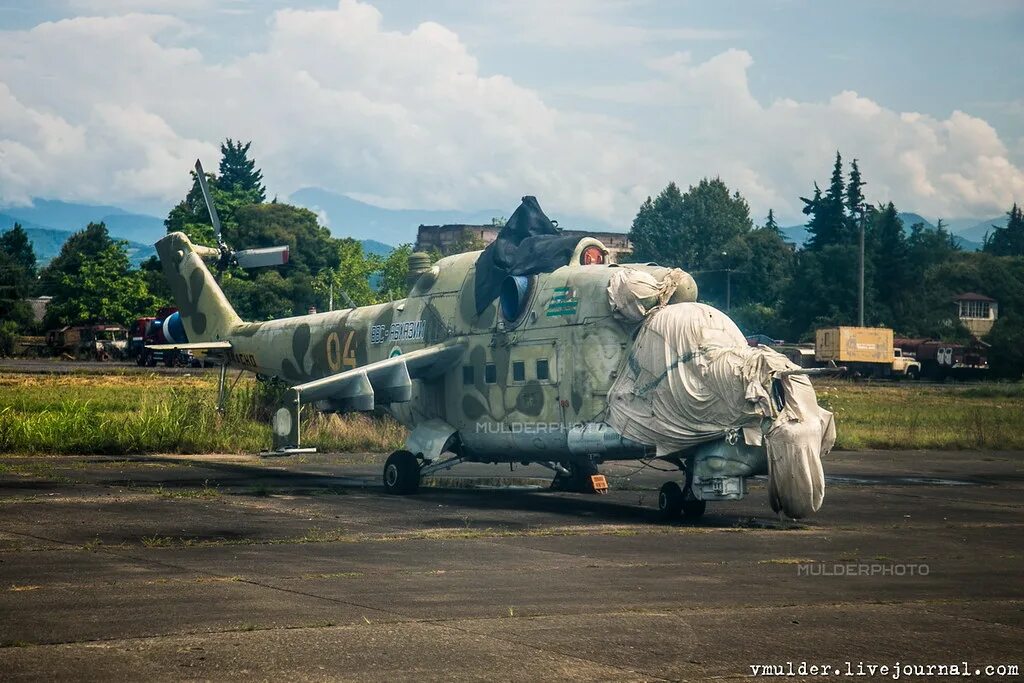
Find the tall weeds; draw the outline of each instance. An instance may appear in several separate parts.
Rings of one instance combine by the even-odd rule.
[[[238,385],[230,395],[223,412],[217,412],[215,380],[187,381],[176,387],[172,378],[139,376],[143,379],[121,383],[67,381],[60,377],[19,381],[7,375],[0,382],[0,452],[29,453],[87,453],[108,454],[238,452],[254,452],[271,446],[269,419],[281,395],[281,387],[249,380]],[[325,450],[395,450],[405,438],[404,428],[388,418],[320,415],[311,410],[305,411],[304,441]]]

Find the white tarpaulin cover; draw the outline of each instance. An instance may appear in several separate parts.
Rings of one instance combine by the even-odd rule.
[[[668,303],[671,298],[677,301],[694,301],[696,297],[696,284],[689,274],[678,268],[659,268],[649,271],[624,266],[616,270],[609,280],[607,289],[612,310],[623,318],[636,322],[640,321],[653,310]]]
[[[681,303],[663,307],[648,315],[620,372],[609,393],[609,424],[626,437],[655,446],[659,455],[678,452],[742,429],[748,444],[758,444],[763,431],[769,469],[769,492],[772,508],[797,519],[819,509],[824,495],[824,478],[820,457],[830,451],[836,437],[832,414],[818,406],[809,378],[800,375],[776,376],[778,372],[797,368],[782,355],[764,347],[750,347],[733,321],[717,309],[698,303]],[[779,382],[785,405],[779,410],[771,392],[774,378]]]

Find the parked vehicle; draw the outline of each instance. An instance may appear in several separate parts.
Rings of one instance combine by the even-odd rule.
[[[850,375],[854,377],[904,377],[916,380],[921,374],[921,363],[915,359],[904,356],[902,350],[894,347],[892,328],[851,327],[841,326],[816,329],[815,354],[815,361],[819,363],[834,362],[838,365],[846,366]]]
[[[46,336],[47,355],[61,356],[78,360],[92,360],[101,361],[120,360],[126,357],[128,346],[128,331],[120,325],[97,324],[81,326],[68,326],[48,332]]]
[[[914,339],[900,338],[895,340],[896,345],[904,354],[914,358],[921,366],[922,376],[935,380],[944,380],[948,378],[963,379],[977,379],[986,375],[989,369],[988,356],[988,345],[983,342],[976,340],[966,345],[929,339]]]
[[[173,343],[183,337],[184,331],[178,329],[181,325],[178,309],[174,307],[163,307],[157,311],[156,316],[137,319],[132,328],[132,350],[137,365],[142,366],[155,367],[158,363],[170,367],[196,366],[202,363],[188,351],[164,351],[148,349],[146,345]]]

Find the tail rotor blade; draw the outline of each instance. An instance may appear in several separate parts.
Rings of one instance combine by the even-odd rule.
[[[289,246],[283,246],[260,248],[241,250],[234,252],[235,261],[241,268],[254,268],[285,265],[289,259]]]
[[[199,183],[211,220],[215,233],[218,244],[223,244],[220,221],[214,204],[200,160],[197,159],[195,167]]]

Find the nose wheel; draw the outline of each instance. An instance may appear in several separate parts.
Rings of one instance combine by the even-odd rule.
[[[671,521],[681,516],[688,520],[696,520],[704,514],[706,509],[706,501],[697,499],[690,491],[685,493],[678,483],[670,481],[665,483],[660,489],[658,501],[659,514],[664,521]]]
[[[386,461],[383,474],[383,481],[385,489],[388,493],[403,495],[415,494],[420,484],[420,464],[418,460],[411,452],[402,450],[392,453]]]

